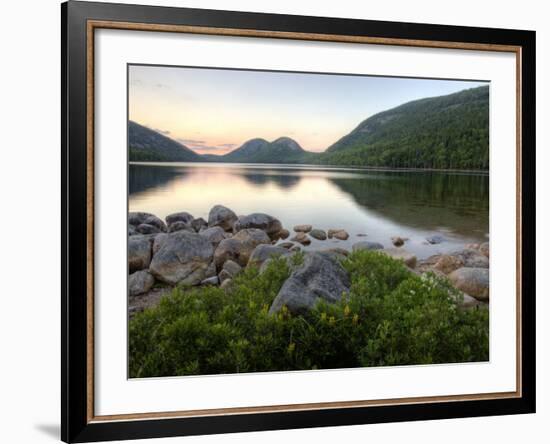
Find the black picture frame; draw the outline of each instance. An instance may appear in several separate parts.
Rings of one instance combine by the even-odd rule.
[[[300,428],[514,414],[535,412],[535,94],[535,32],[529,31],[451,26],[240,12],[69,1],[61,5],[62,102],[62,173],[61,177],[62,193],[62,312],[61,439],[66,442],[83,442]],[[91,20],[238,29],[339,36],[349,36],[426,41],[474,43],[489,45],[512,45],[521,48],[521,149],[521,233],[521,329],[518,333],[521,339],[521,395],[513,398],[415,403],[293,411],[110,421],[94,421],[89,414],[89,392],[88,377],[91,371],[87,357],[90,334],[90,314],[87,299],[89,288],[89,251],[88,246],[89,194],[87,146],[89,142],[87,96],[87,23]]]

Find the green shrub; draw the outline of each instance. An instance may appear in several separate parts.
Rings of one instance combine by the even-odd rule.
[[[335,368],[463,362],[488,360],[488,309],[459,310],[453,300],[458,294],[447,281],[432,275],[420,277],[412,273],[401,263],[376,252],[362,251],[352,253],[343,263],[351,278],[351,290],[336,304],[320,302],[306,315],[293,316],[285,308],[275,315],[267,313],[270,306],[290,272],[285,259],[273,259],[262,274],[255,268],[248,268],[234,279],[229,289],[223,290],[217,287],[177,288],[157,306],[137,315],[130,323],[130,377],[139,377]],[[295,257],[296,265],[303,259],[302,254]]]

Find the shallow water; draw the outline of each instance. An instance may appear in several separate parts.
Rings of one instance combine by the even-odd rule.
[[[414,253],[420,258],[457,249],[467,243],[488,241],[489,223],[489,177],[485,174],[404,171],[394,172],[329,167],[294,165],[222,164],[210,163],[141,163],[129,165],[129,210],[150,212],[162,218],[171,213],[185,211],[207,220],[210,208],[216,204],[227,206],[239,215],[261,212],[276,216],[290,232],[296,224],[310,224],[320,229],[341,228],[347,230],[351,237],[346,241],[331,240],[321,241],[314,240],[307,250],[335,247],[351,248],[354,243],[363,240],[380,242],[386,247],[392,247],[390,238],[395,235],[408,238],[404,248]],[[439,245],[429,245],[425,238],[435,234],[441,234],[446,240]]]

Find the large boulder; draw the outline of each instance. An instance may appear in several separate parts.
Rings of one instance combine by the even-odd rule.
[[[380,250],[384,248],[383,245],[377,242],[367,241],[362,241],[355,243],[352,247],[352,251],[369,250]]]
[[[154,256],[149,268],[150,272],[159,280],[172,285],[180,283],[187,285],[195,285],[200,283],[205,277],[214,252],[212,244],[204,237],[195,233],[189,233],[185,231],[179,231],[169,235],[163,240],[162,245]]]
[[[190,225],[194,218],[193,217],[190,213],[184,211],[182,212],[174,213],[169,215],[165,217],[167,225],[171,225],[177,222],[181,222],[188,226],[190,226]]]
[[[196,218],[195,220],[194,218],[190,224],[192,228],[194,231],[199,232],[207,228],[208,228],[208,223],[202,218]]]
[[[456,288],[477,299],[484,302],[489,300],[489,270],[486,268],[475,268],[463,267],[454,271],[448,276],[450,281]]]
[[[397,260],[401,260],[410,268],[414,269],[416,265],[417,257],[413,254],[409,252],[402,248],[386,248],[388,249],[379,250],[383,253]]]
[[[151,213],[141,212],[129,212],[128,217],[128,223],[133,226],[136,227],[142,224],[145,224],[155,226],[159,231],[166,232],[167,230],[166,224],[159,218]],[[147,232],[143,234],[148,234]]]
[[[161,231],[157,226],[145,223],[141,224],[136,227],[136,231],[141,234],[151,234],[160,233]]]
[[[215,251],[214,256],[214,262],[219,270],[227,260],[232,260],[236,262],[241,266],[246,266],[253,251],[258,245],[265,244],[270,244],[271,241],[268,235],[263,231],[259,229],[245,229],[240,231],[232,237],[221,241]]]
[[[149,272],[145,270],[141,270],[130,274],[128,281],[128,290],[130,296],[134,296],[145,293],[151,289],[154,284],[155,280],[153,276]]]
[[[433,265],[433,269],[434,269],[444,274],[448,274],[464,266],[464,261],[458,256],[448,255],[444,254],[440,255],[436,262]]]
[[[464,263],[464,267],[473,268],[489,268],[489,261],[488,257],[482,254],[477,250],[469,248],[464,249],[456,251],[449,254],[460,259]]]
[[[217,226],[221,227],[225,231],[233,231],[233,226],[237,219],[237,215],[230,209],[221,205],[215,205],[209,212],[208,222],[208,226],[213,227]]]
[[[272,237],[282,230],[282,225],[280,221],[274,217],[264,213],[255,213],[245,216],[240,216],[234,224],[234,231],[238,232],[244,229],[248,229],[253,228],[262,230],[267,234]]]
[[[285,305],[291,313],[302,313],[311,309],[320,299],[332,303],[339,301],[344,293],[349,292],[350,281],[349,277],[344,269],[333,255],[319,252],[305,254],[303,263],[294,270],[281,288],[270,308],[269,313],[278,313]]]
[[[272,257],[284,256],[290,254],[289,250],[283,247],[272,245],[265,244],[261,244],[256,247],[253,251],[250,257],[247,266],[258,266],[268,259]]]
[[[214,247],[214,248],[218,246],[220,242],[226,238],[224,229],[216,225],[216,227],[212,227],[205,229],[200,232],[200,235],[206,238]]]
[[[190,232],[194,232],[193,228],[188,224],[182,221],[175,221],[168,226],[168,232],[172,233],[173,232],[180,231],[184,230]]]
[[[489,243],[487,242],[485,242],[480,245],[479,250],[482,254],[488,258],[489,258],[489,250],[490,252]]]
[[[128,241],[128,267],[130,273],[148,268],[151,261],[151,241],[147,238],[143,236],[131,236]]]

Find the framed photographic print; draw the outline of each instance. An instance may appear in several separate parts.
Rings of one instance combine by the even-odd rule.
[[[62,440],[77,442],[525,413],[535,412],[535,32],[525,31],[68,1],[62,5],[62,291]]]

